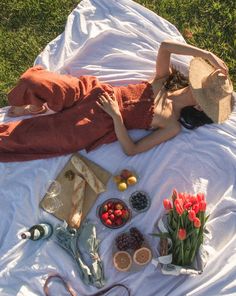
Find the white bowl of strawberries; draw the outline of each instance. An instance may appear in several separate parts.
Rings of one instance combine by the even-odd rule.
[[[98,208],[98,215],[103,225],[109,228],[115,229],[119,228],[123,226],[130,220],[131,216],[131,212],[125,202],[120,199],[114,198],[110,198],[101,204]]]

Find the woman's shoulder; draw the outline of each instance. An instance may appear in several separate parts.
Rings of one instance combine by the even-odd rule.
[[[149,80],[148,82],[151,86],[153,90],[154,95],[156,96],[162,88],[167,80],[169,76],[165,76],[161,77],[154,77],[154,78]]]
[[[165,75],[167,76],[163,76],[161,77],[157,76],[153,78],[148,80],[149,83],[153,85],[160,84],[162,84],[168,79],[169,75]]]

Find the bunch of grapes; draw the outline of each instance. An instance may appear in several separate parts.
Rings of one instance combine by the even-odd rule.
[[[125,250],[131,249],[135,250],[141,248],[142,245],[144,241],[144,238],[142,234],[136,227],[132,227],[129,232],[130,233],[124,233],[119,235],[116,239],[116,245],[118,249],[118,250],[123,251],[127,251]]]
[[[118,250],[123,251],[125,251],[129,249],[130,247],[130,235],[128,233],[124,233],[120,235],[116,238],[116,245],[118,249]]]
[[[132,227],[130,230],[130,237],[131,237],[133,242],[131,246],[131,248],[135,250],[141,247],[144,241],[144,237],[142,233],[135,227]]]

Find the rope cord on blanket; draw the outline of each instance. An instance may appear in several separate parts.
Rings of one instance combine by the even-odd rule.
[[[55,278],[58,278],[63,284],[66,289],[70,294],[72,296],[79,296],[71,286],[70,284],[63,279],[63,277],[58,274],[48,276],[45,282],[44,286],[43,290],[44,289],[45,296],[50,296],[48,285],[51,280]],[[124,285],[122,284],[116,283],[118,284],[114,284],[94,294],[86,295],[83,296],[100,296],[104,295],[108,292],[117,287],[119,287],[123,288],[127,291],[127,295],[130,296],[131,296],[130,289]]]

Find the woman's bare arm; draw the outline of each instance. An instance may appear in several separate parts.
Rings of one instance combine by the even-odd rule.
[[[112,117],[114,124],[114,129],[117,137],[125,153],[130,156],[146,151],[163,142],[177,135],[180,131],[180,125],[172,124],[170,122],[169,126],[160,129],[153,132],[140,140],[136,142],[133,141],[128,134],[128,132],[123,122],[122,117],[120,113],[118,104],[115,98],[111,97],[106,93],[99,97],[97,104],[107,113]]]
[[[224,62],[218,57],[214,54],[206,50],[184,43],[179,42],[172,40],[164,40],[161,44],[158,53],[156,63],[156,77],[154,78],[161,78],[170,74],[170,60],[171,54],[175,54],[193,56],[202,57],[200,58],[206,59],[217,69],[221,69],[224,74],[227,75],[228,73],[228,69]]]
[[[144,137],[140,140],[136,142],[133,141],[129,136],[127,130],[124,125],[121,117],[114,117],[113,119],[116,135],[123,149],[123,150],[127,155],[132,156],[142,152],[144,152],[172,138],[177,135],[180,131],[181,129],[180,125],[170,125],[151,132],[152,133]]]

